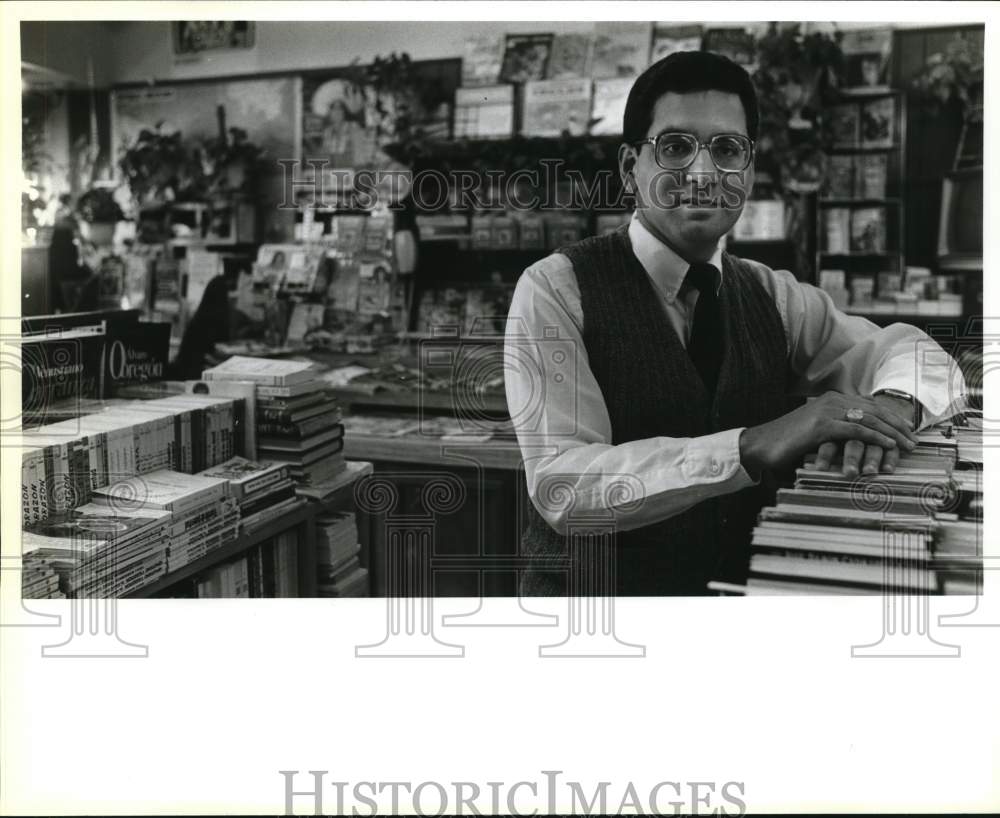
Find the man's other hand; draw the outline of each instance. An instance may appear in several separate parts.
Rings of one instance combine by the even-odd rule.
[[[901,453],[899,448],[887,448],[855,439],[844,442],[828,441],[819,447],[814,466],[819,471],[828,470],[839,455],[841,459],[841,471],[845,476],[854,477],[860,474],[874,474],[880,471],[890,473],[897,467]],[[909,424],[909,428],[914,428],[914,405],[905,399],[885,394],[879,394],[872,399],[881,408],[896,415]]]
[[[881,396],[877,399],[828,392],[793,411],[770,422],[746,429],[740,437],[740,452],[742,465],[753,476],[763,470],[795,465],[807,454],[818,449],[827,456],[827,464],[837,454],[836,446],[852,443],[847,454],[851,456],[859,443],[862,447],[858,460],[868,447],[874,447],[878,452],[880,463],[888,451],[911,450],[917,445],[912,422],[901,416],[898,409],[889,408],[888,400],[896,400]],[[861,409],[863,414],[859,420],[848,419],[849,409]],[[833,452],[827,445],[833,443]]]

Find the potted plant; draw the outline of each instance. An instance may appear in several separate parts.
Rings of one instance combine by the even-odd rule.
[[[944,50],[929,55],[922,69],[915,74],[910,83],[910,89],[919,101],[935,113],[950,104],[957,105],[964,121],[973,105],[973,88],[983,82],[983,62],[982,47],[977,45],[973,39],[959,32],[949,41]]]
[[[92,187],[79,198],[76,209],[81,221],[81,232],[84,238],[97,246],[109,246],[112,242],[116,223],[124,218],[122,209],[114,198],[112,190],[105,187]]]
[[[194,195],[201,172],[199,166],[182,140],[180,132],[164,132],[162,121],[153,130],[143,129],[133,144],[124,150],[119,166],[139,209],[160,206],[175,200],[191,199]]]

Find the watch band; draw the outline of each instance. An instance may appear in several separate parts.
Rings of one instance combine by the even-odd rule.
[[[922,406],[913,395],[901,390],[890,388],[882,388],[873,393],[873,397],[880,395],[885,395],[907,401],[913,406],[913,421],[915,427],[919,427],[922,419]]]

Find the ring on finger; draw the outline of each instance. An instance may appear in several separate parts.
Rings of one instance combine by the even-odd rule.
[[[857,423],[862,421],[864,418],[864,411],[858,407],[853,407],[846,410],[845,414],[845,418],[849,421]]]

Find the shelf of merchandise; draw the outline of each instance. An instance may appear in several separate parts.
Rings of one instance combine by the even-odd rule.
[[[840,146],[828,148],[828,154],[853,156],[887,154],[887,195],[883,197],[817,197],[815,212],[816,245],[815,262],[815,283],[819,285],[819,272],[825,269],[845,269],[845,285],[850,289],[851,275],[875,275],[879,272],[893,272],[905,276],[905,259],[903,246],[905,239],[905,218],[906,98],[902,91],[886,88],[845,89],[838,103],[861,105],[882,98],[894,99],[893,126],[894,137],[892,146]],[[824,214],[834,207],[849,209],[867,207],[884,207],[886,212],[886,233],[887,247],[885,252],[834,252],[824,249],[826,241]],[[886,269],[872,270],[871,266],[881,259],[886,260]]]
[[[317,512],[317,507],[303,500],[301,504],[280,517],[246,533],[241,533],[237,538],[182,567],[163,576],[146,586],[126,595],[127,598],[149,598],[206,570],[230,560],[288,530],[295,528],[298,532],[298,596],[303,597],[316,596],[316,550],[313,526],[313,519]]]

